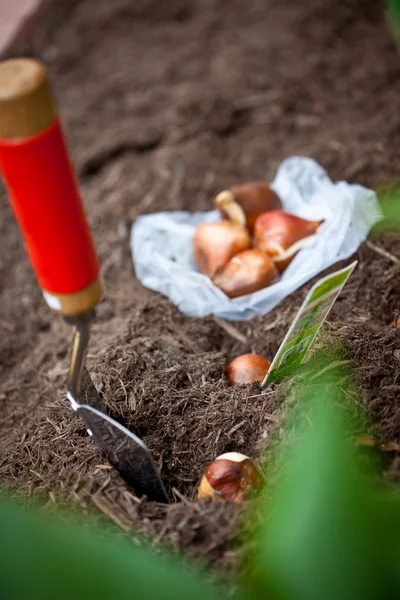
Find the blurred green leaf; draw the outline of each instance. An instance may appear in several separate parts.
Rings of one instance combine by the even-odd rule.
[[[179,600],[189,600],[222,599],[226,597],[220,588],[207,583],[198,573],[193,573],[176,559],[153,554],[143,548],[137,548],[126,540],[111,537],[103,532],[91,530],[85,531],[78,527],[51,518],[40,512],[24,510],[3,500],[0,504],[0,529],[1,533],[0,556],[0,575],[1,597],[5,600],[53,600],[72,599],[99,600],[124,599],[157,600],[164,598]]]
[[[373,234],[387,233],[400,231],[400,182],[396,182],[383,185],[376,190],[377,195],[383,215],[383,219],[375,225],[371,232]]]
[[[400,491],[398,487],[396,489],[392,489],[390,494],[386,490],[376,496],[377,504],[380,516],[380,525],[384,542],[382,550],[384,552],[391,575],[394,577],[397,591],[396,597],[400,598],[400,504]]]
[[[389,23],[393,32],[394,38],[399,48],[400,46],[400,0],[386,0],[386,9],[388,17]]]
[[[307,415],[301,426],[297,423],[293,445],[279,462],[278,479],[271,496],[263,505],[263,523],[258,534],[258,550],[252,560],[254,571],[250,581],[251,598],[271,597],[275,600],[372,600],[400,596],[400,587],[393,570],[400,569],[399,556],[396,552],[400,537],[400,502],[390,495],[391,516],[382,512],[382,496],[377,493],[367,475],[363,472],[343,418],[345,401],[340,390],[338,373],[336,385],[303,385],[297,392],[300,405]],[[332,365],[332,358],[326,357],[326,366]]]

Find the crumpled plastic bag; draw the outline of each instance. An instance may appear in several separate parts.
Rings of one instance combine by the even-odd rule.
[[[185,314],[193,316],[205,316],[213,314],[231,320],[247,320],[256,315],[265,315],[283,299],[316,275],[335,263],[351,256],[366,238],[370,229],[382,217],[375,193],[363,186],[342,181],[333,183],[324,169],[312,159],[300,157],[290,157],[283,161],[271,186],[282,199],[283,209],[300,217],[311,220],[324,220],[310,244],[299,252],[277,282],[268,287],[242,297],[230,299],[212,283],[209,278],[198,272],[193,256],[192,239],[197,225],[202,222],[214,222],[220,219],[216,210],[204,213],[166,212],[141,216],[131,228],[131,246],[136,275],[144,286],[164,294]]]

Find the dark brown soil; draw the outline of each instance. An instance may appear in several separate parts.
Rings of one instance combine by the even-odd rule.
[[[312,156],[334,177],[373,186],[394,178],[400,172],[400,62],[384,22],[382,7],[374,0],[287,0],[169,0],[113,0],[58,2],[44,17],[28,52],[43,59],[49,67],[101,261],[107,292],[94,327],[88,367],[112,414],[120,417],[149,444],[176,503],[167,507],[138,501],[104,460],[65,401],[65,380],[72,331],[46,308],[30,268],[5,195],[0,196],[0,333],[0,483],[17,488],[19,495],[39,495],[51,504],[71,503],[80,508],[106,513],[125,530],[135,529],[223,568],[234,564],[237,515],[236,506],[192,502],[204,465],[219,454],[233,449],[256,457],[281,418],[275,390],[260,391],[258,385],[229,390],[222,375],[226,362],[239,354],[253,350],[272,359],[309,285],[292,296],[266,317],[235,324],[232,332],[214,318],[197,319],[184,316],[164,297],[143,288],[134,276],[129,249],[129,227],[139,214],[162,210],[208,210],[211,196],[225,186],[252,179],[271,179],[283,157],[295,154]],[[359,265],[324,326],[330,336],[341,336],[354,362],[374,434],[379,441],[400,441],[399,377],[400,331],[387,326],[400,312],[400,237],[388,236],[363,245],[358,252]],[[400,466],[393,456],[385,476],[399,479]],[[379,247],[393,254],[392,260],[379,254]]]

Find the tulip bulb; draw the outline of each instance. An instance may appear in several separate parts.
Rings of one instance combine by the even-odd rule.
[[[400,315],[397,320],[390,323],[390,327],[394,327],[395,328],[400,327]]]
[[[278,195],[266,184],[262,182],[251,182],[239,186],[233,187],[218,194],[214,199],[214,203],[221,213],[222,218],[227,219],[237,224],[252,230],[258,216],[269,210],[281,208],[281,201]]]
[[[264,213],[257,218],[254,229],[255,241],[256,247],[265,252],[272,258],[279,272],[282,272],[290,263],[299,250],[307,245],[310,239],[316,232],[322,221],[309,221],[283,211],[277,210]]]
[[[230,499],[237,503],[242,503],[249,492],[257,489],[261,486],[262,478],[260,473],[252,460],[248,457],[242,454],[234,452],[229,452],[220,456],[209,464],[206,468],[199,487],[198,494],[198,499],[206,497],[210,497],[214,500],[221,499],[221,500]]]
[[[224,266],[233,256],[245,250],[251,246],[251,238],[248,232],[243,228],[227,221],[217,223],[203,223],[198,226],[193,241],[194,257],[200,272],[210,277],[214,275],[219,268]]]
[[[257,381],[263,381],[271,364],[269,360],[257,354],[250,353],[239,356],[229,363],[225,370],[226,378],[231,385],[248,384]]]
[[[268,286],[277,280],[279,274],[271,258],[259,249],[250,249],[237,254],[215,273],[212,282],[230,298],[234,298],[252,293]]]

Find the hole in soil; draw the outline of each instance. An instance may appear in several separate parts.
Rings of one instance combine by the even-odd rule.
[[[229,389],[222,374],[225,359],[219,354],[217,363],[211,354],[189,356],[185,348],[179,347],[167,358],[166,371],[174,367],[178,372],[172,380],[169,373],[164,378],[160,372],[160,356],[165,357],[162,340],[158,342],[158,351],[155,351],[157,332],[153,332],[155,336],[151,350],[141,347],[141,355],[137,356],[138,349],[135,337],[128,340],[112,351],[111,356],[103,356],[102,364],[96,364],[104,395],[113,398],[113,403],[120,404],[124,412],[125,425],[145,441],[153,455],[156,464],[161,464],[163,478],[167,488],[177,487],[181,493],[192,496],[206,464],[222,453],[235,450],[251,456],[257,456],[263,432],[268,425],[264,419],[264,413],[273,410],[274,402],[260,396],[254,397],[260,391],[257,385]],[[131,398],[132,411],[126,409],[126,397]],[[110,366],[118,364],[118,371]],[[124,390],[120,385],[124,381]]]

